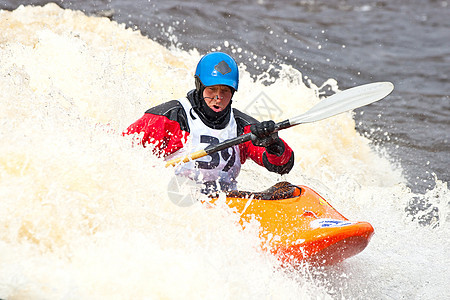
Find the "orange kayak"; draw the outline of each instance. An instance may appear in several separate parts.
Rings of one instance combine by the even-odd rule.
[[[279,257],[283,262],[295,265],[305,262],[314,265],[330,265],[344,260],[359,253],[367,246],[374,231],[373,227],[367,222],[350,221],[333,208],[325,199],[309,187],[293,185],[287,182],[280,182],[266,191],[259,193],[236,191],[229,192],[226,199],[228,207],[235,208],[237,213],[241,215],[242,223],[245,227],[245,222],[256,218],[260,223],[262,229],[260,235],[263,247]]]

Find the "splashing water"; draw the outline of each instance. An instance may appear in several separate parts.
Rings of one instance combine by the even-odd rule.
[[[372,147],[369,140],[356,132],[352,114],[348,113],[313,124],[302,125],[279,133],[296,152],[296,164],[292,172],[282,178],[294,183],[309,185],[321,193],[344,215],[350,219],[370,221],[375,229],[375,235],[365,252],[339,265],[315,270],[282,270],[275,259],[259,250],[258,224],[249,224],[244,231],[237,223],[237,217],[226,210],[207,209],[199,204],[186,208],[177,207],[168,200],[167,187],[173,172],[145,149],[133,146],[132,137],[122,137],[121,132],[153,105],[184,96],[193,86],[193,71],[201,55],[196,51],[187,52],[176,49],[168,49],[132,30],[105,18],[89,17],[80,12],[61,9],[52,3],[42,7],[20,7],[12,12],[0,10],[0,250],[0,298],[12,299],[101,298],[272,298],[276,299],[321,298],[395,298],[431,299],[448,294],[446,279],[450,278],[449,210],[450,194],[447,186],[436,178],[436,188],[422,196],[436,213],[426,226],[419,224],[420,214],[413,217],[404,210],[416,196],[407,189],[400,167],[392,163],[382,150]],[[290,66],[279,66],[277,78],[267,86],[268,71],[255,81],[241,64],[240,89],[233,102],[240,110],[250,110],[261,92],[275,103],[282,115],[279,120],[303,113],[319,101],[319,87],[308,88],[303,83],[301,73]],[[243,166],[238,187],[249,190],[262,190],[280,179],[279,175],[271,174],[250,162]]]

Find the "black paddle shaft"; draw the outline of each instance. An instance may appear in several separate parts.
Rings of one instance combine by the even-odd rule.
[[[258,139],[255,135],[251,133],[247,133],[225,141],[219,144],[207,146],[204,150],[207,154],[211,154],[228,148],[248,141]],[[289,121],[290,120],[286,120],[275,124],[275,128],[274,132],[291,127],[292,126]]]

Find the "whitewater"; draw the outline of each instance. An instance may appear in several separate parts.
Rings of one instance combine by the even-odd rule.
[[[238,217],[226,209],[209,209],[198,203],[189,207],[178,207],[169,200],[167,189],[174,172],[146,149],[136,146],[132,137],[124,137],[121,133],[151,106],[184,96],[194,85],[193,72],[202,53],[165,47],[134,30],[105,18],[90,16],[52,4],[43,7],[21,6],[13,11],[0,10],[0,299],[374,299],[449,299],[450,257],[450,192],[446,184],[435,178],[436,186],[422,195],[416,195],[407,186],[401,166],[391,160],[384,150],[356,131],[353,113],[349,112],[323,121],[284,130],[280,134],[295,151],[296,161],[292,173],[282,176],[272,174],[251,162],[244,165],[239,178],[239,189],[262,190],[281,180],[308,185],[323,195],[340,212],[349,219],[367,221],[375,227],[375,235],[362,253],[336,266],[316,269],[284,269],[272,255],[260,250],[257,223],[248,224],[244,230],[237,222]],[[305,85],[301,72],[288,65],[281,65],[275,78],[271,69],[254,79],[240,63],[240,86],[233,103],[236,108],[251,112],[259,95],[275,100],[277,113],[273,118],[278,121],[303,113],[320,101],[320,87],[311,82]],[[413,217],[405,210],[417,196],[432,204]],[[244,49],[232,47],[226,41],[219,50],[232,54],[237,60]],[[433,216],[425,225],[420,222],[420,215],[428,216],[434,208]],[[331,79],[326,83],[339,90],[339,83]]]

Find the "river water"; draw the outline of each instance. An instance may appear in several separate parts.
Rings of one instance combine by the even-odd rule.
[[[49,1],[4,1],[0,1],[0,135],[0,250],[0,299],[120,298],[179,298],[370,299],[447,299],[450,263],[449,225],[450,105],[450,37],[448,1],[336,1],[213,1],[64,1],[40,7]],[[193,85],[192,73],[200,56],[213,49],[231,53],[241,65],[241,83],[233,105],[258,117],[272,117],[277,121],[300,114],[333,92],[373,81],[392,81],[396,90],[381,102],[313,124],[303,125],[280,132],[297,153],[294,170],[282,179],[311,186],[327,197],[336,209],[350,219],[370,221],[376,232],[367,250],[335,267],[316,270],[281,270],[273,258],[257,250],[256,223],[242,230],[227,211],[206,210],[200,206],[180,209],[168,200],[167,187],[172,174],[162,163],[119,133],[152,105],[183,96]],[[280,179],[278,175],[268,174],[252,163],[245,164],[239,179],[241,189],[262,190]],[[264,98],[272,107],[263,113],[257,100]]]

